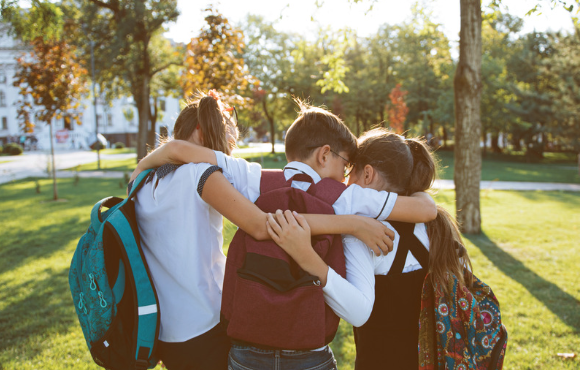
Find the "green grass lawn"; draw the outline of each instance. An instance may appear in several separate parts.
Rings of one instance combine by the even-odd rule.
[[[263,168],[282,168],[287,162],[284,154],[282,153],[273,154],[269,153],[251,153],[247,154],[245,153],[238,156],[245,158],[250,161],[261,163]],[[101,160],[101,170],[112,171],[132,172],[135,168],[137,164],[134,158],[128,158],[130,159],[114,160],[109,159]],[[93,171],[97,170],[97,162],[90,163],[71,168],[68,170],[89,171]],[[112,154],[121,154],[119,153],[109,153]]]
[[[495,154],[489,153],[482,161],[482,180],[487,181],[516,181],[539,182],[572,183],[580,183],[579,171],[577,161],[574,155],[568,155],[560,153],[546,153],[545,158],[538,163],[527,163],[523,155]],[[450,151],[438,151],[437,154],[441,161],[439,175],[441,179],[453,179],[454,163],[454,153]]]
[[[539,163],[526,163],[523,154],[495,154],[489,153],[482,161],[482,180],[491,181],[518,181],[541,182],[572,183],[580,183],[579,171],[574,155],[558,153],[546,153],[545,158]],[[245,158],[250,161],[261,163],[263,168],[281,168],[287,163],[284,153],[245,153],[238,156]],[[452,151],[438,151],[437,155],[440,160],[440,170],[439,175],[441,179],[453,179],[454,160]],[[101,170],[132,172],[136,166],[135,159],[126,159],[124,160],[101,160]],[[79,166],[79,171],[92,171],[98,169],[95,162]],[[123,151],[132,149],[119,149]],[[106,149],[113,152],[113,149]]]
[[[106,154],[104,155],[113,154],[121,154],[136,153],[136,148],[126,147],[127,148],[116,149],[110,148],[112,149],[104,149],[100,151],[100,154]],[[94,150],[92,151],[96,153],[96,150]]]
[[[101,164],[100,169],[104,171],[116,171],[127,172],[131,173],[137,165],[135,158],[129,158],[125,159],[119,159],[115,160],[107,159],[105,160],[101,159]],[[73,171],[75,170],[82,171],[94,171],[98,170],[97,162],[88,163],[67,169]]]
[[[560,352],[578,353],[580,349],[580,253],[576,245],[580,229],[580,193],[483,191],[482,198],[483,234],[467,241],[475,273],[493,288],[501,304],[503,319],[509,331],[509,340],[505,369],[579,369],[579,359],[565,361],[556,356]],[[101,369],[91,361],[78,323],[68,287],[68,268],[77,242],[88,226],[90,209],[96,201],[109,195],[124,196],[117,179],[81,179],[76,187],[72,179],[58,179],[60,196],[67,201],[50,202],[52,192],[50,179],[38,179],[42,193],[36,194],[34,180],[29,179],[0,185],[0,222],[3,231],[0,244],[0,369]],[[355,352],[350,326],[343,322],[332,345],[341,369],[352,369]],[[437,201],[452,209],[454,192],[441,190],[436,196]],[[226,221],[226,249],[236,228]]]

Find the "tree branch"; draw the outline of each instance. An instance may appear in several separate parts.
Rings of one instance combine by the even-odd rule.
[[[172,65],[175,65],[180,66],[184,64],[181,62],[177,62],[171,61],[173,62],[169,62],[162,66],[151,71],[151,72],[149,75],[150,79],[151,78],[156,74],[162,71]]]
[[[108,3],[98,0],[88,0],[92,3],[100,7],[106,8],[114,12],[114,13],[118,13],[120,10],[118,5],[120,4],[116,1],[115,0],[114,4],[110,3]]]

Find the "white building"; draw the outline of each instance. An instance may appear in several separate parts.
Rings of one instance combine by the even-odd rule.
[[[27,51],[27,47],[7,33],[8,27],[0,24],[0,145],[9,142],[19,141],[24,134],[17,116],[17,103],[22,97],[19,93],[19,88],[13,86],[14,75],[17,67],[16,59]],[[136,146],[138,127],[138,113],[132,97],[123,97],[113,101],[111,105],[107,104],[101,99],[97,99],[97,110],[98,132],[106,137],[110,144],[122,142],[127,146]],[[63,119],[53,121],[53,132],[55,136],[56,147],[62,149],[86,149],[95,139],[95,115],[92,96],[87,96],[82,100],[81,105],[82,116],[80,125],[67,122]],[[160,100],[160,114],[157,120],[156,129],[157,133],[164,129],[171,135],[174,123],[180,111],[179,99],[171,97],[166,97]],[[37,149],[46,149],[50,146],[48,125],[43,122],[35,121],[34,136],[38,139]],[[133,112],[132,119],[126,118],[129,111]]]

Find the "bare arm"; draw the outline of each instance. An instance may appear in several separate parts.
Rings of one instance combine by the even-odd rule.
[[[397,199],[394,207],[387,219],[387,220],[416,223],[422,223],[431,221],[435,219],[437,215],[437,209],[434,201],[429,194],[422,192],[412,194],[411,196],[399,196]]]
[[[266,214],[240,193],[230,184],[222,173],[216,171],[207,179],[202,192],[202,199],[208,203],[221,214],[254,238],[258,240],[265,240],[270,238],[266,228]]]
[[[132,173],[131,180],[135,179],[139,173],[147,169],[155,168],[167,163],[173,163],[180,164],[193,162],[194,163],[209,163],[217,166],[217,161],[215,153],[211,149],[182,140],[173,140],[163,145],[162,145],[144,158],[139,162],[136,168]]]
[[[202,194],[202,199],[224,216],[254,238],[258,240],[270,239],[266,224],[266,214],[234,188],[220,172],[214,172],[206,181]],[[394,233],[380,222],[372,219],[360,216],[311,215],[304,216],[313,223],[313,235],[332,234],[350,234],[360,238],[368,245],[372,245],[375,253],[380,254],[381,249],[386,252],[392,250],[392,240]]]
[[[364,243],[373,250],[377,256],[382,253],[386,254],[392,250],[393,246],[394,232],[379,221],[368,217],[353,215],[329,215],[307,214],[302,214],[306,221],[310,227],[312,235],[333,234],[345,234],[352,235]]]

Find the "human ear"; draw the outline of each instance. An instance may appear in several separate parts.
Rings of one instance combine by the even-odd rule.
[[[366,185],[370,185],[372,182],[375,176],[375,172],[373,167],[371,165],[367,164],[363,169],[364,183]]]
[[[324,145],[318,150],[317,157],[319,164],[323,167],[325,166],[329,156],[331,153],[330,146],[328,145]]]

